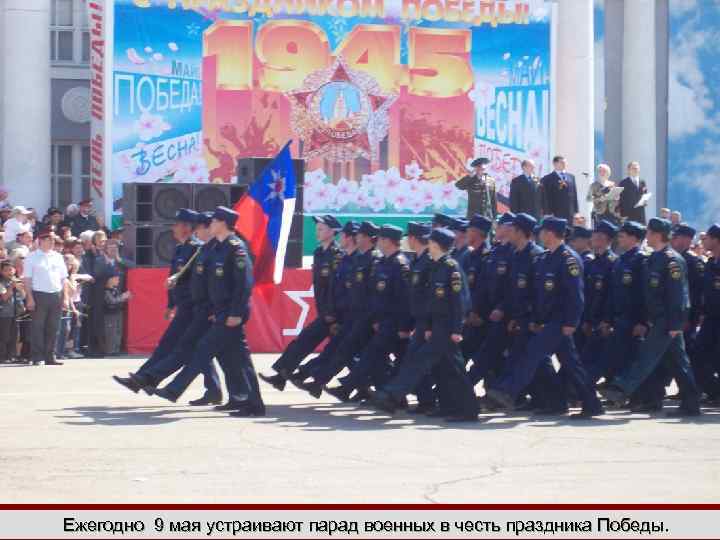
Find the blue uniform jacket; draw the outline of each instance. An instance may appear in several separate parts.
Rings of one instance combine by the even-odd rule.
[[[539,260],[536,272],[535,291],[536,295],[535,312],[535,318],[538,325],[552,322],[559,323],[563,326],[578,326],[584,310],[584,297],[583,268],[579,255],[566,245],[562,244],[553,252],[547,252]]]
[[[217,241],[213,238],[206,243],[199,247],[200,251],[194,261],[190,281],[192,300],[196,308],[208,307],[209,303],[208,278],[208,261],[211,255],[214,246]]]
[[[173,288],[168,290],[168,308],[182,307],[192,305],[192,301],[190,284],[191,272],[186,272],[177,282]],[[171,276],[178,272],[191,258],[200,245],[190,240],[177,245],[171,262],[169,274]]]
[[[241,317],[246,321],[250,315],[250,300],[253,284],[252,264],[244,242],[233,234],[221,242],[217,241],[213,246],[207,263],[209,296],[213,313],[218,321],[222,321],[230,317]]]
[[[645,290],[649,321],[653,323],[664,322],[667,331],[682,331],[688,315],[689,307],[689,289],[685,259],[668,245],[665,249],[653,252],[648,258],[647,267],[647,277]]]
[[[607,312],[611,294],[613,268],[619,257],[611,250],[596,256],[585,266],[585,308],[583,322],[588,323],[593,326],[597,326],[604,321]]]
[[[681,253],[687,265],[690,301],[689,320],[692,326],[697,326],[702,310],[702,296],[703,292],[705,264],[701,258],[688,251]]]
[[[382,257],[374,267],[371,277],[373,289],[371,297],[371,308],[373,321],[383,324],[391,324],[396,325],[399,331],[411,331],[413,322],[410,310],[410,270],[407,258],[399,251],[389,256]]]
[[[606,305],[604,321],[611,325],[618,321],[625,321],[631,326],[638,324],[647,324],[647,310],[645,302],[644,285],[645,281],[647,258],[639,248],[635,247],[620,255],[614,264],[612,269],[609,300]]]
[[[444,255],[431,266],[430,282],[431,292],[429,303],[429,317],[428,326],[432,326],[435,321],[447,326],[450,334],[461,334],[464,318],[469,306],[469,293],[467,289],[467,281],[458,263],[447,255]]]
[[[720,262],[712,257],[705,265],[703,295],[703,314],[706,319],[720,320]]]
[[[343,254],[333,241],[326,250],[321,246],[317,247],[313,254],[313,260],[312,271],[314,295],[317,313],[320,318],[333,315],[331,311],[332,298],[332,284],[335,270]]]
[[[510,289],[501,309],[505,312],[507,318],[515,320],[532,320],[534,309],[535,296],[533,286],[535,282],[535,275],[537,266],[544,253],[543,249],[531,240],[521,251],[514,251],[511,263]]]

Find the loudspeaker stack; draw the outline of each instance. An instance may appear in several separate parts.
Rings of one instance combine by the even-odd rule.
[[[233,207],[247,191],[249,186],[272,160],[263,158],[250,158],[238,160],[238,184],[180,183],[123,183],[123,220],[125,249],[127,256],[139,267],[162,267],[170,264],[176,245],[171,229],[176,212],[181,208],[189,208],[199,211],[210,211],[219,206]],[[304,175],[304,160],[293,160],[298,188],[296,207],[287,248],[285,263],[287,267],[300,267],[302,263],[302,211],[303,207],[302,190]]]

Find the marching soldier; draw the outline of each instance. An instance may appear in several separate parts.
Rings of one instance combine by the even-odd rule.
[[[469,244],[472,249],[461,266],[466,276],[471,302],[471,309],[466,320],[463,331],[463,340],[461,344],[461,349],[465,358],[469,358],[480,346],[486,334],[487,326],[487,321],[479,315],[485,311],[482,307],[486,287],[485,273],[490,252],[488,245],[488,240],[492,225],[492,221],[483,216],[477,214],[471,218],[467,232]]]
[[[429,315],[425,337],[426,342],[409,361],[403,363],[398,374],[387,384],[371,394],[371,400],[378,408],[393,413],[403,402],[406,395],[414,389],[423,378],[432,372],[438,384],[440,393],[450,399],[447,420],[453,422],[478,421],[477,400],[472,386],[465,373],[463,360],[459,350],[459,344],[462,340],[462,323],[469,306],[467,286],[461,268],[448,254],[454,240],[454,233],[444,228],[433,230],[430,236],[429,250],[434,262],[430,279]]]
[[[380,258],[380,253],[374,249],[379,229],[376,225],[369,221],[365,221],[360,224],[356,237],[357,243],[357,252],[354,258],[352,281],[350,289],[350,314],[351,326],[347,334],[339,343],[337,349],[328,360],[313,373],[311,380],[299,383],[300,387],[316,398],[320,396],[325,385],[345,367],[352,364],[354,356],[360,352],[367,344],[373,335],[371,306],[370,302],[373,292],[371,278]]]
[[[645,237],[645,226],[631,221],[625,221],[620,228],[617,237],[618,246],[623,253],[613,263],[609,284],[609,294],[600,328],[600,334],[610,336],[608,345],[601,355],[593,355],[591,349],[587,347],[583,354],[582,360],[587,369],[592,383],[596,383],[601,377],[609,381],[636,357],[640,342],[648,327],[647,316],[643,286],[645,273],[646,257],[639,247]]]
[[[468,192],[468,203],[467,216],[469,220],[474,214],[479,214],[495,222],[497,214],[496,185],[494,178],[487,174],[486,168],[490,161],[487,157],[482,157],[474,160],[471,165],[474,169],[474,174],[465,176],[455,183],[456,188]]]
[[[221,206],[215,210],[210,228],[216,240],[207,263],[209,299],[211,304],[212,326],[198,343],[192,360],[166,387],[155,389],[155,394],[174,403],[192,382],[199,372],[216,356],[224,372],[231,400],[245,401],[245,407],[232,412],[232,416],[264,416],[265,410],[246,341],[244,326],[250,315],[250,299],[253,285],[252,266],[245,244],[233,233],[238,214],[231,209]],[[237,394],[240,377],[245,377],[249,394],[246,400],[241,400]]]
[[[454,246],[451,251],[450,256],[463,266],[466,258],[471,251],[468,245],[467,234],[469,221],[461,218],[456,219],[452,220],[448,227],[452,231],[454,232],[456,237]]]
[[[503,308],[509,289],[513,248],[509,238],[515,215],[509,212],[502,215],[498,220],[496,235],[497,242],[486,259],[485,271],[483,275],[483,282],[480,294],[482,299],[477,303],[482,305],[481,312],[477,314],[484,320],[489,321],[487,333],[479,349],[472,353],[473,365],[470,369],[469,376],[473,386],[485,378],[489,371],[497,374],[502,368],[503,353],[507,347],[508,341],[506,315]]]
[[[583,410],[575,418],[588,418],[603,414],[603,410],[594,390],[587,381],[587,375],[579,359],[572,337],[580,322],[584,305],[582,262],[577,254],[563,243],[568,221],[559,218],[546,217],[541,226],[542,241],[548,252],[540,259],[536,272],[536,297],[534,321],[529,328],[535,334],[530,338],[525,352],[512,357],[508,363],[510,371],[487,391],[487,400],[503,408],[512,409],[517,398],[533,379],[539,365],[548,357],[555,353],[582,402]]]
[[[115,381],[136,393],[142,388],[150,394],[162,380],[184,365],[191,357],[196,342],[209,328],[207,305],[207,280],[203,270],[205,260],[214,241],[210,239],[209,228],[210,216],[186,209],[180,209],[177,214],[174,230],[176,239],[181,240],[186,236],[183,232],[187,224],[194,223],[195,236],[202,244],[190,241],[189,236],[176,247],[176,252],[171,264],[168,293],[169,299],[168,306],[174,306],[175,315],[152,356],[134,373],[130,373],[128,377],[112,376]],[[206,392],[200,399],[190,401],[190,405],[205,405],[221,403],[222,393],[217,372],[212,361],[203,371]],[[187,320],[189,310],[190,321]]]
[[[618,258],[611,248],[611,244],[617,233],[615,225],[605,220],[598,220],[592,235],[592,245],[595,256],[585,264],[585,308],[580,331],[583,335],[583,349],[578,351],[583,361],[584,366],[591,372],[591,366],[603,361],[598,358],[607,355],[607,339],[609,335],[609,326],[605,322],[611,295],[612,275],[614,266]]]
[[[588,289],[587,283],[588,275],[588,270],[595,257],[591,249],[592,231],[586,227],[580,226],[574,226],[571,230],[569,242],[571,248],[580,256],[583,263],[586,294]],[[585,332],[580,329],[573,336],[578,354],[581,354],[585,348],[587,337]]]
[[[348,401],[354,389],[363,391],[373,383],[377,385],[385,381],[389,372],[388,360],[390,353],[395,353],[396,358],[401,358],[405,348],[399,341],[408,341],[412,327],[412,320],[409,301],[410,269],[407,260],[400,250],[403,231],[399,227],[385,225],[380,228],[378,244],[383,256],[374,267],[370,278],[372,290],[370,298],[370,315],[373,333],[371,338],[361,352],[359,362],[353,366],[348,376],[343,379],[340,386],[324,388],[327,392],[341,401]]]
[[[316,238],[320,245],[314,250],[312,271],[313,287],[317,316],[310,324],[303,329],[296,339],[289,344],[284,352],[272,367],[276,371],[276,375],[268,376],[261,373],[259,377],[279,390],[284,390],[287,381],[306,357],[314,351],[330,334],[330,329],[337,321],[337,315],[331,311],[332,295],[331,286],[336,269],[342,255],[335,241],[335,235],[343,228],[336,218],[330,215],[312,217],[316,224]]]
[[[681,403],[679,409],[668,416],[696,416],[700,414],[699,403],[699,393],[685,349],[683,328],[687,320],[689,307],[689,290],[687,278],[687,267],[685,261],[669,244],[671,225],[669,221],[653,217],[647,225],[647,243],[653,251],[648,260],[645,287],[649,329],[639,349],[636,360],[619,373],[608,386],[600,388],[600,392],[610,401],[624,405],[632,394],[651,376],[662,360],[668,366],[680,389]]]
[[[696,340],[696,345],[691,358],[693,368],[699,386],[707,395],[709,400],[716,401],[720,398],[720,379],[716,376],[720,370],[720,362],[716,353],[720,348],[720,225],[714,223],[707,231],[703,244],[705,249],[711,252],[713,256],[706,262],[703,283],[702,321]]]
[[[688,316],[688,320],[684,334],[686,349],[690,355],[694,346],[695,338],[700,321],[700,315],[702,311],[702,295],[703,291],[705,263],[702,259],[689,250],[697,231],[693,228],[686,224],[680,224],[674,228],[671,241],[672,248],[684,257],[688,271],[688,280],[690,300],[690,308]]]

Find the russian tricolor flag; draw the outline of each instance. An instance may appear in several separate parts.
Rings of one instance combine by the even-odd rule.
[[[248,246],[254,258],[254,276],[256,284],[279,284],[282,279],[286,250],[296,199],[296,180],[290,150],[290,140],[281,151],[249,187],[248,193],[241,198],[233,209],[240,214],[236,224],[236,231],[248,242]]]

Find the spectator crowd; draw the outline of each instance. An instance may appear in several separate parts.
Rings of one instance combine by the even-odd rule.
[[[35,209],[11,205],[6,191],[0,191],[0,363],[60,365],[63,358],[105,357],[119,354],[123,349],[125,306],[131,295],[126,290],[126,275],[131,262],[122,257],[122,229],[110,232],[100,217],[95,214],[91,200],[84,200],[65,209],[51,208],[41,217]]]

